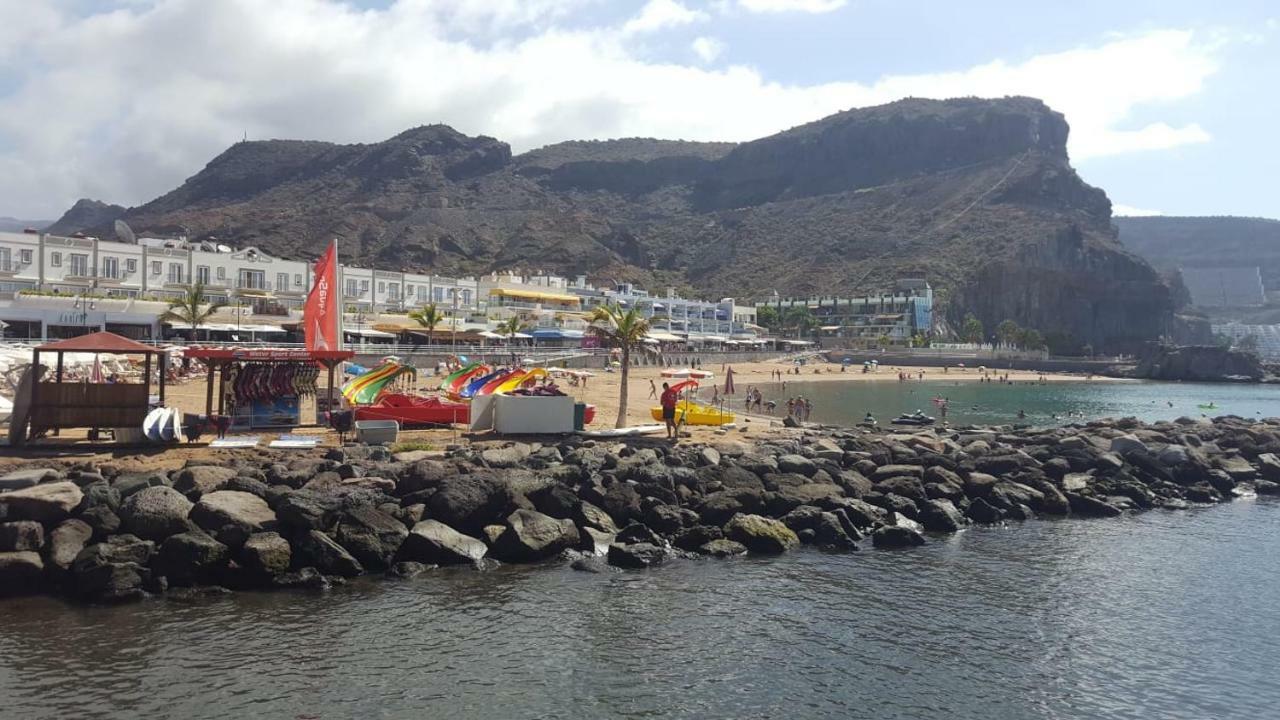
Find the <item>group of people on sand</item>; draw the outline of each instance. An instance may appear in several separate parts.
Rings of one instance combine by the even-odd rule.
[[[798,396],[793,398],[789,398],[787,402],[787,410],[788,416],[792,417],[799,421],[804,422],[808,421],[810,417],[813,405],[811,400],[802,396]]]
[[[762,393],[759,389],[753,386],[749,386],[746,391],[744,398],[745,408],[746,412],[751,412],[754,408],[757,412],[761,410],[764,402]],[[771,411],[776,404],[770,400],[769,404]]]

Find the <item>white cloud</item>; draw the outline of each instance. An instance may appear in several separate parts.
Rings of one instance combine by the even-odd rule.
[[[1163,211],[1151,209],[1145,209],[1121,204],[1113,203],[1112,211],[1114,216],[1140,217],[1155,216],[1164,215]]]
[[[847,0],[739,0],[739,5],[748,12],[763,13],[798,12],[819,14],[833,11],[842,7],[847,4]]]
[[[676,27],[706,20],[709,16],[704,12],[691,9],[674,0],[650,0],[637,15],[623,25],[623,34],[630,34],[652,32],[672,27]]]
[[[723,42],[711,37],[702,36],[697,38],[692,42],[691,47],[694,52],[703,63],[710,63],[715,61],[724,51],[726,47]]]
[[[0,76],[18,77],[17,88],[0,96],[0,216],[55,216],[80,196],[137,205],[173,188],[242,136],[374,143],[412,126],[442,121],[470,134],[489,134],[509,142],[517,152],[560,140],[642,136],[704,140],[749,140],[846,109],[914,97],[1034,95],[1066,115],[1072,126],[1070,149],[1075,159],[1165,148],[1208,139],[1208,132],[1196,123],[1170,124],[1151,117],[1132,123],[1139,111],[1156,110],[1196,94],[1216,68],[1220,44],[1186,31],[1156,31],[1109,39],[1101,44],[1017,61],[1000,60],[953,72],[922,75],[886,75],[872,83],[841,82],[790,84],[773,81],[749,65],[701,66],[713,48],[710,37],[686,64],[654,60],[625,28],[652,8],[612,27],[571,30],[563,26],[587,0],[501,0],[479,3],[456,0],[399,0],[386,10],[368,12],[334,0],[154,0],[85,18],[41,13],[38,32],[4,36],[14,44],[0,56]],[[5,18],[13,4],[0,3],[0,29],[22,14]],[[81,48],[110,48],[109,52],[81,52]]]

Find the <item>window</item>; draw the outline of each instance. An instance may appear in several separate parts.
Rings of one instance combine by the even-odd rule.
[[[393,302],[398,301],[399,297],[399,286],[393,283],[389,286],[388,291],[388,299]]]
[[[429,296],[429,287],[427,286],[419,285],[417,289],[417,294],[419,301],[426,302]]]
[[[462,302],[465,304],[470,304],[471,292],[468,290],[462,290]]]
[[[385,282],[379,282],[377,286],[379,294],[386,294],[386,286]]]
[[[11,264],[11,250],[8,248],[0,247],[0,270],[8,271],[12,269],[10,266]]]
[[[70,254],[70,276],[83,277],[88,276],[89,272],[88,265],[88,255],[82,254]]]
[[[202,265],[196,267],[196,281],[198,284],[205,285],[209,284],[210,280],[210,267]]]
[[[346,295],[353,298],[359,296],[359,282],[355,279],[346,279]]]
[[[99,270],[100,277],[110,279],[119,279],[119,263],[118,258],[108,256],[101,259],[101,264]]]
[[[277,273],[276,282],[276,290],[287,290],[289,287],[289,273]]]
[[[158,275],[162,274],[162,261],[153,261],[150,263],[151,267],[151,275]]]
[[[298,287],[302,287],[303,283],[303,278],[301,274],[294,274],[294,285]]]
[[[62,267],[62,253],[58,251],[51,252],[50,263],[51,267]]]
[[[23,264],[31,264],[33,256],[33,251],[30,249],[22,249],[20,252],[20,262]]]
[[[368,293],[370,286],[370,281],[366,280],[360,280],[360,292],[362,295]]]
[[[226,276],[226,269],[223,267],[218,267],[216,270],[216,278],[220,281],[225,280]]]
[[[168,275],[168,283],[179,284],[183,283],[184,273],[184,269],[181,263],[173,262],[169,264]]]
[[[440,303],[444,298],[444,289],[439,287],[435,287],[433,291],[433,300]]]
[[[414,284],[405,284],[405,293],[406,297],[410,296],[414,294]]]
[[[135,259],[126,259],[126,272],[131,275],[137,272],[137,265],[138,261]]]

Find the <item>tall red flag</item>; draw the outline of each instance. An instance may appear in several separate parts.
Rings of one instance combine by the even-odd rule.
[[[303,320],[306,348],[311,351],[339,350],[338,323],[339,302],[337,280],[336,242],[331,244],[326,252],[316,263],[314,271],[314,282],[304,306]]]

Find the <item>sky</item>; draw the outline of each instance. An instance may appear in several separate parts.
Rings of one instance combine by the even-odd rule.
[[[1124,0],[1036,3],[1022,0],[200,0],[0,0],[0,216],[53,220],[81,196],[134,207],[169,191],[238,139],[296,138],[342,142],[378,142],[416,125],[440,123],[509,142],[516,153],[563,140],[642,136],[694,140],[750,140],[848,109],[913,97],[1032,95],[1043,99],[1071,123],[1070,158],[1085,180],[1106,190],[1119,214],[1280,216],[1280,147],[1275,134],[1280,108],[1280,3],[1267,0]]]

